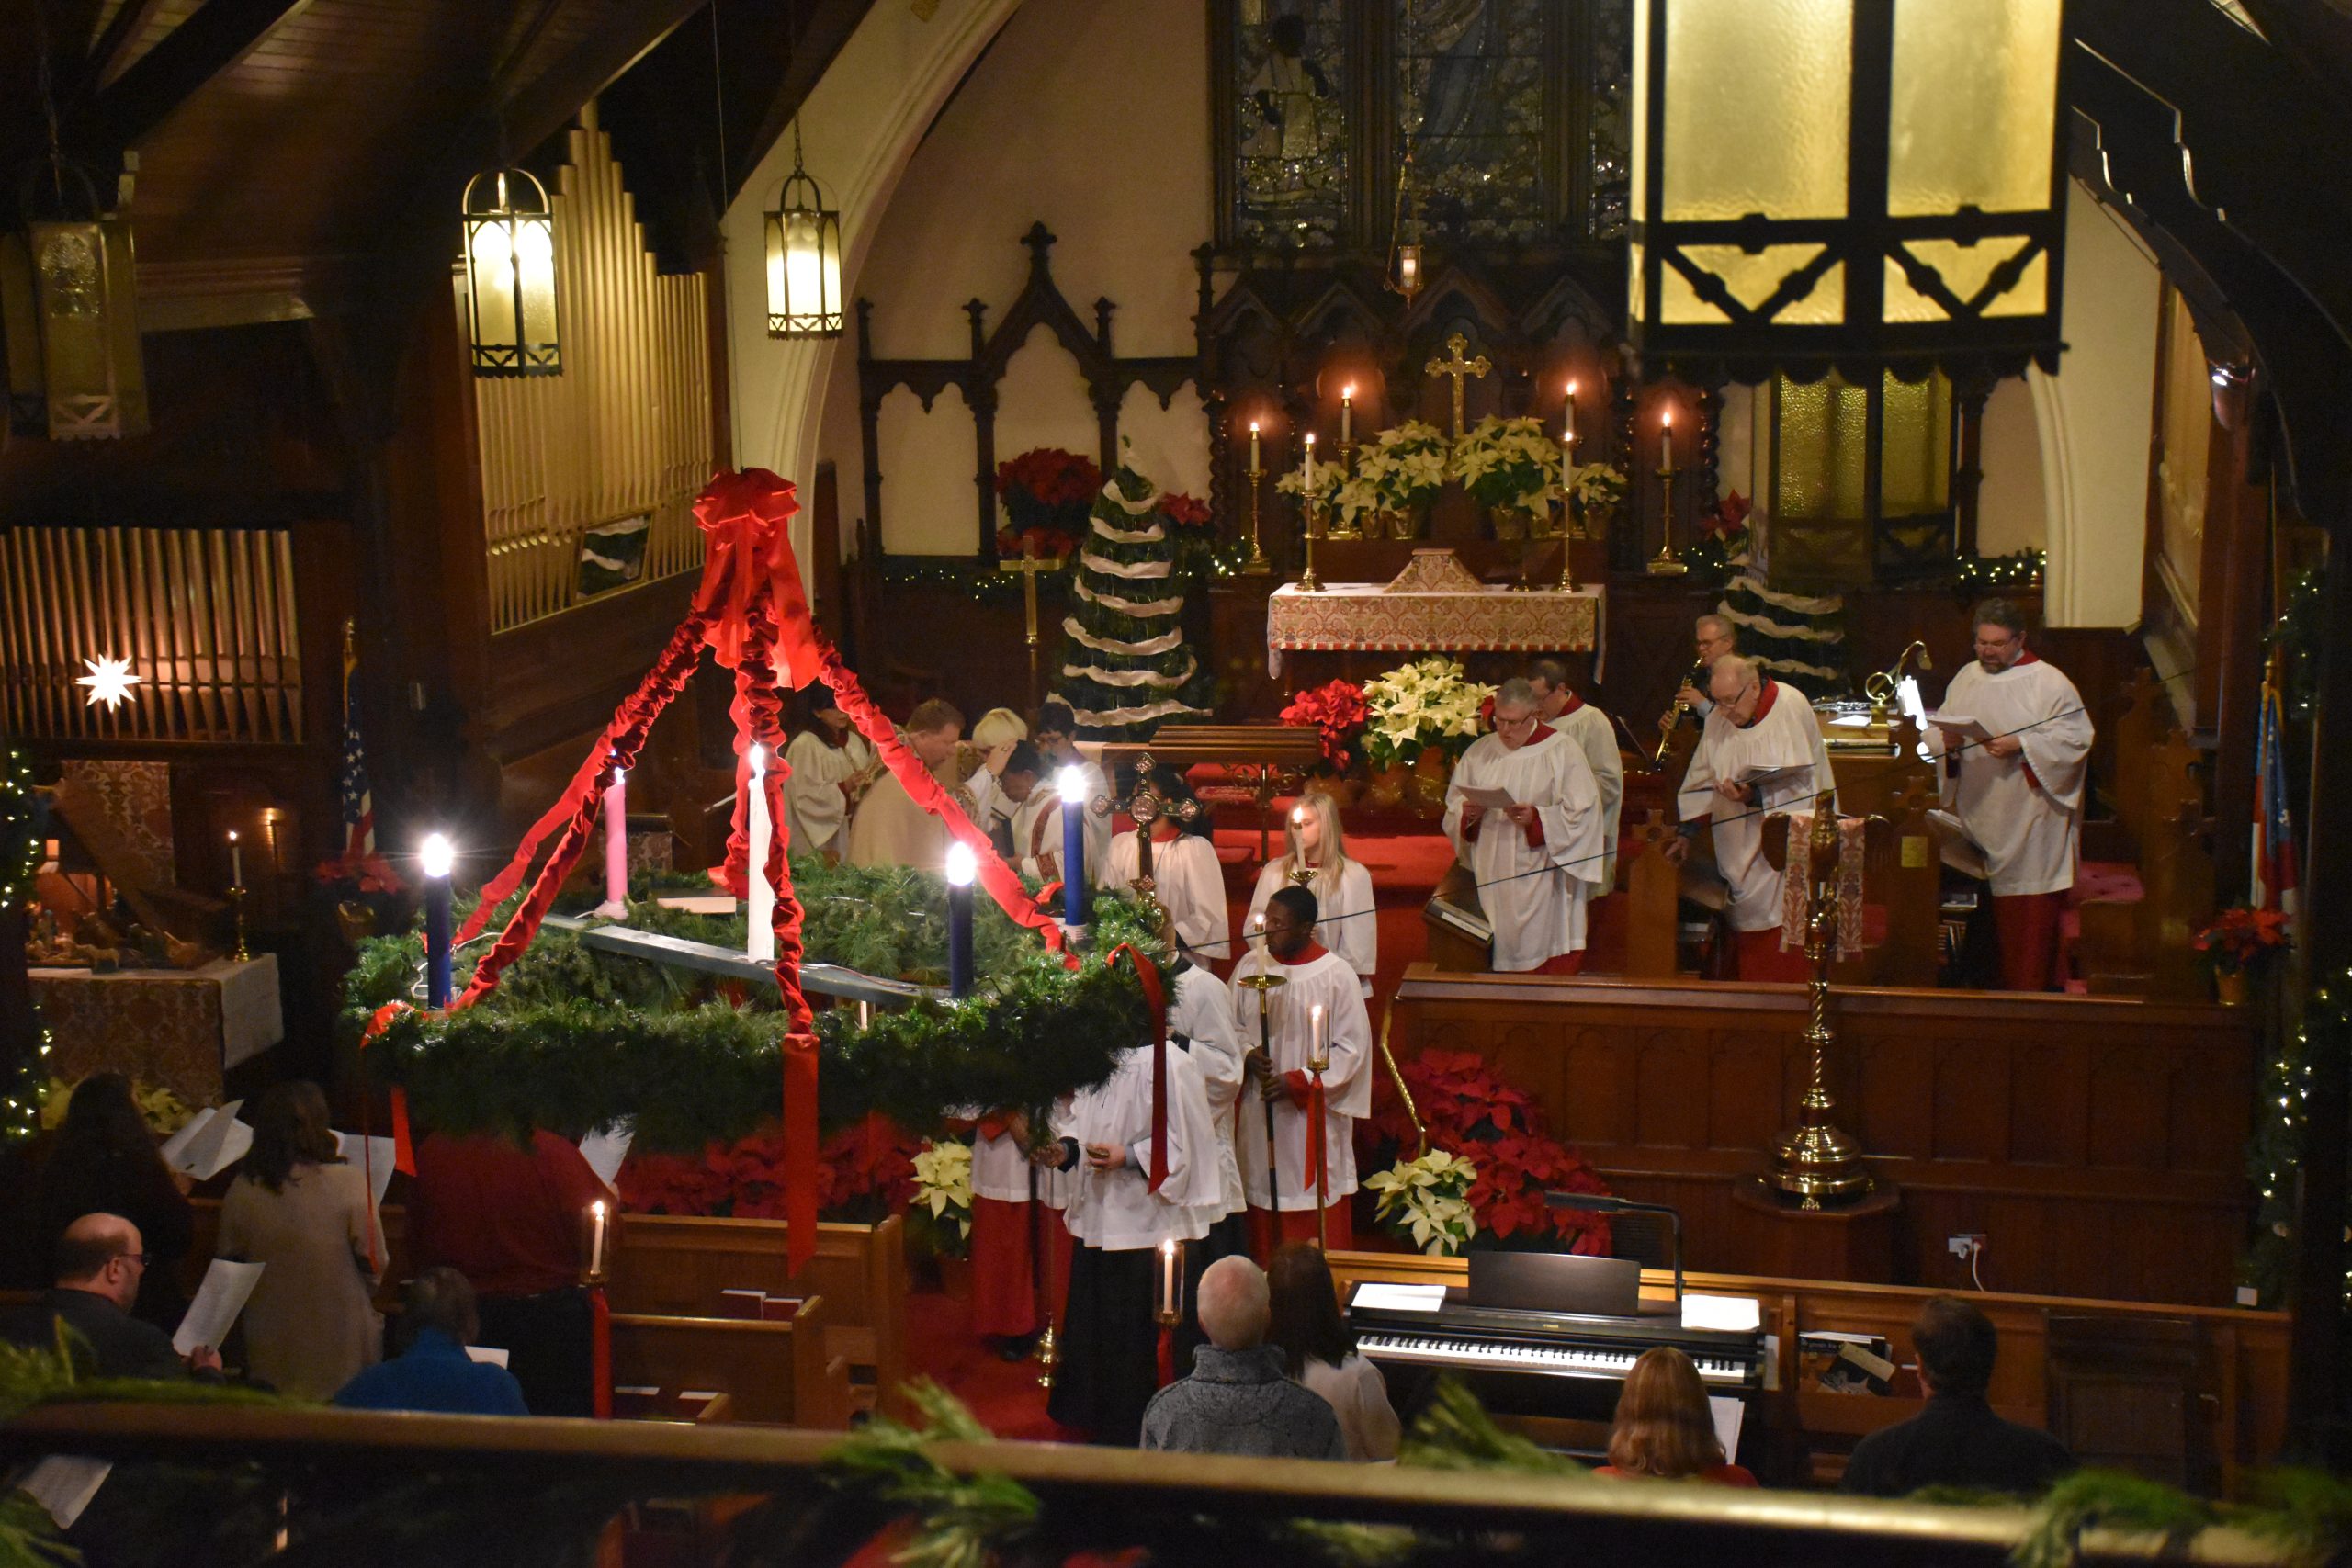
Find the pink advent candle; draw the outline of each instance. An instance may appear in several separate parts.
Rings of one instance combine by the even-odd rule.
[[[626,769],[615,768],[611,784],[604,795],[603,809],[605,832],[605,903],[614,906],[625,906],[628,899],[628,852],[626,815]]]

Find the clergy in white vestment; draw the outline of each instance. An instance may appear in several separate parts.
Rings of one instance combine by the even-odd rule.
[[[846,857],[851,864],[865,866],[903,865],[938,873],[944,868],[947,834],[944,821],[916,803],[893,774],[886,771],[865,793],[851,819]],[[903,728],[901,739],[945,790],[953,792],[961,782],[956,773],[956,756],[962,724],[961,713],[943,699],[932,698],[918,705]]]
[[[2059,957],[2061,918],[2075,876],[2086,777],[2095,730],[2079,693],[2068,678],[2027,649],[2026,617],[2012,603],[1996,598],[1979,605],[1974,616],[1974,660],[1954,675],[1930,724],[1928,744],[1942,761],[1946,802],[1984,853],[2006,990],[2041,991],[2051,987]]]
[[[1315,939],[1317,908],[1313,893],[1295,886],[1278,889],[1268,901],[1262,950],[1252,950],[1237,965],[1231,994],[1236,1029],[1247,1051],[1253,1092],[1242,1095],[1236,1137],[1254,1252],[1267,1258],[1283,1240],[1318,1240],[1318,1199],[1329,1247],[1351,1247],[1351,1199],[1357,1186],[1353,1123],[1370,1112],[1373,1043],[1367,1012],[1354,969]],[[1329,1052],[1320,1084],[1324,1112],[1318,1140],[1308,1111],[1315,1092],[1310,1070],[1318,1012]],[[1241,982],[1259,972],[1278,975],[1286,982],[1268,993],[1271,1012],[1261,1041],[1258,991]],[[1271,1156],[1267,1140],[1270,1107],[1273,1141]]]
[[[845,831],[850,818],[849,789],[876,761],[875,749],[835,705],[829,691],[819,684],[795,700],[793,732],[783,755],[788,771],[784,788],[789,851],[795,854],[820,855],[837,862],[846,845]]]
[[[1207,965],[1231,957],[1230,918],[1222,868],[1210,840],[1189,830],[1172,818],[1161,817],[1152,824],[1151,873],[1156,897],[1170,916],[1172,939],[1193,963]],[[1113,841],[1094,881],[1097,888],[1123,891],[1131,888],[1140,874],[1140,829],[1119,834]],[[1164,776],[1158,785],[1163,795],[1175,799],[1182,791],[1181,784]]]
[[[1623,782],[1623,761],[1613,723],[1600,708],[1585,701],[1569,686],[1566,668],[1559,660],[1543,659],[1531,665],[1528,681],[1537,698],[1539,714],[1544,723],[1571,740],[1583,751],[1593,776],[1603,815],[1603,860],[1596,897],[1604,897],[1615,890]]]
[[[1329,795],[1318,793],[1301,797],[1289,811],[1285,830],[1285,853],[1262,868],[1249,907],[1246,926],[1255,931],[1272,893],[1284,886],[1306,886],[1317,897],[1318,911],[1316,937],[1356,971],[1364,998],[1371,998],[1377,964],[1376,911],[1370,870],[1346,854],[1338,807]]]
[[[1686,836],[1703,819],[1711,821],[1716,865],[1729,886],[1727,920],[1735,937],[1738,978],[1745,981],[1804,980],[1810,973],[1801,950],[1782,950],[1783,874],[1771,866],[1764,849],[1765,818],[1807,807],[1818,790],[1834,790],[1834,776],[1816,716],[1803,694],[1768,677],[1755,663],[1735,653],[1717,659],[1710,675],[1711,708],[1680,789],[1677,804]],[[1667,847],[1670,859],[1684,859],[1688,842],[1679,837]]]
[[[1067,705],[1055,699],[1041,704],[1032,738],[1045,764],[1046,779],[1081,812],[1089,872],[1103,864],[1112,835],[1112,820],[1108,810],[1095,812],[1092,803],[1110,798],[1109,781],[1099,764],[1088,759],[1077,746],[1075,716]],[[1081,785],[1075,793],[1063,788],[1064,770],[1077,767]]]
[[[1007,810],[1001,850],[1007,860],[1022,875],[1042,885],[1060,880],[1064,841],[1063,805],[1058,789],[1034,744],[1026,741],[1015,745],[1000,775],[999,784]]]
[[[1494,732],[1474,742],[1453,772],[1442,825],[1461,862],[1476,875],[1479,902],[1492,928],[1492,964],[1495,971],[1572,975],[1580,970],[1587,936],[1586,902],[1601,881],[1606,850],[1600,795],[1583,750],[1540,720],[1533,690],[1525,679],[1504,682],[1494,699]],[[1508,797],[1509,805],[1475,805],[1468,796],[1472,790],[1498,790]]]
[[[1165,1048],[1165,1096],[1155,1117],[1155,1046],[1148,1043],[1123,1053],[1106,1082],[1069,1097],[1055,1119],[1058,1145],[1040,1156],[1071,1174],[1066,1219],[1076,1243],[1061,1320],[1059,1365],[1047,1410],[1057,1423],[1086,1431],[1099,1443],[1132,1447],[1139,1441],[1142,1413],[1159,1386],[1155,1304],[1160,1243],[1193,1244],[1208,1232],[1206,1214],[1223,1192],[1219,1156],[1204,1083],[1191,1055],[1170,1041]],[[1155,1126],[1164,1127],[1164,1179],[1152,1182]]]

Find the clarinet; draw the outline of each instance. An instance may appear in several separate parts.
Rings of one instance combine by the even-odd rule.
[[[1685,719],[1696,711],[1678,699],[1661,718],[1657,746],[1650,762],[1653,770],[1661,765],[1668,742],[1673,731]],[[1707,661],[1696,660],[1683,683],[1696,689],[1709,674]]]

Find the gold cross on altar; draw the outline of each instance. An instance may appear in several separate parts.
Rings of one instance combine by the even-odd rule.
[[[1492,367],[1483,354],[1475,359],[1464,359],[1467,341],[1464,334],[1456,333],[1446,341],[1451,359],[1431,358],[1425,366],[1425,374],[1448,376],[1452,378],[1452,436],[1458,441],[1462,437],[1464,417],[1465,377],[1484,378]]]
[[[1038,615],[1037,576],[1040,572],[1057,570],[1065,564],[1066,557],[1041,558],[1036,555],[1035,536],[1024,538],[1023,557],[1016,560],[999,560],[997,570],[1001,573],[1021,573],[1025,615],[1025,636],[1028,654],[1030,706],[1034,710],[1039,703],[1038,666],[1040,630]]]

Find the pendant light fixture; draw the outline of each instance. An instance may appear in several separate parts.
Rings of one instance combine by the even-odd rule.
[[[794,121],[795,167],[780,189],[777,207],[764,215],[769,336],[780,339],[835,338],[844,332],[839,212],[825,207],[821,188],[805,168],[797,121]]]
[[[562,373],[553,216],[543,185],[526,169],[506,168],[477,175],[467,186],[462,201],[464,250],[471,366],[475,376],[488,378],[553,376]]]

